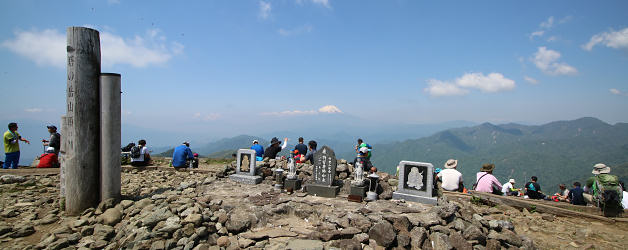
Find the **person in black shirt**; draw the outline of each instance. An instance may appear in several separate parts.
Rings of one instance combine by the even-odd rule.
[[[264,158],[275,159],[277,155],[281,150],[286,148],[287,144],[288,138],[284,138],[284,142],[282,146],[279,146],[280,142],[275,136],[271,141],[271,145],[265,150],[264,154]]]
[[[576,205],[586,205],[586,201],[584,199],[583,194],[584,192],[579,182],[574,182],[573,185],[574,188],[570,190],[568,196],[568,200],[571,204]]]
[[[304,144],[304,140],[303,137],[299,137],[298,139],[298,143],[295,147],[294,149],[297,150],[299,155],[306,155],[308,150],[308,147]]]
[[[536,176],[531,176],[531,181],[526,183],[525,186],[525,194],[531,199],[544,199],[545,195],[541,193],[541,188],[537,181],[538,180]]]

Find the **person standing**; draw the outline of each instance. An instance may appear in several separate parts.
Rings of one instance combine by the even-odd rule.
[[[304,141],[303,137],[299,137],[298,139],[298,143],[295,147],[295,148],[293,149],[298,150],[298,155],[305,155],[307,154],[308,148],[304,143]]]
[[[48,125],[47,127],[48,131],[50,134],[50,140],[44,140],[42,141],[44,146],[46,146],[54,148],[54,153],[58,156],[60,149],[60,135],[57,131],[57,127],[53,125]]]
[[[264,150],[263,146],[260,145],[258,140],[253,140],[253,144],[250,149],[251,149],[255,150],[256,154],[256,161],[262,161],[263,159],[264,154]]]
[[[172,162],[172,166],[176,168],[186,168],[187,166],[186,162],[193,159],[193,154],[190,148],[189,147],[189,142],[185,141],[180,145],[175,148],[173,153]]]
[[[5,132],[3,137],[4,139],[5,158],[5,162],[3,168],[6,169],[17,169],[18,167],[20,155],[19,141],[23,141],[30,145],[30,142],[26,139],[21,137],[17,131],[18,127],[17,123],[8,123],[8,131]]]
[[[442,182],[441,186],[444,190],[449,191],[455,191],[462,192],[463,187],[463,183],[462,174],[456,169],[458,161],[454,159],[450,159],[444,165],[445,169],[441,171],[436,175],[437,179]]]

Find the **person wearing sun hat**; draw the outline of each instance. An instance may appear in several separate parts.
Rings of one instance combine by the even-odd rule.
[[[463,183],[462,174],[456,170],[458,161],[454,159],[449,159],[445,164],[443,169],[436,175],[438,180],[442,182],[441,186],[443,190],[450,191],[457,191],[461,192],[463,188]]]
[[[502,187],[502,190],[501,190],[504,196],[518,196],[519,192],[519,190],[515,188],[514,187],[515,181],[514,179],[510,179],[509,182],[505,183]]]
[[[618,206],[621,206],[621,202],[623,195],[622,189],[617,176],[610,174],[611,168],[605,164],[599,163],[594,165],[592,172],[595,176],[591,177],[587,179],[584,191],[589,193],[587,194],[583,194],[584,199],[589,203],[595,205],[613,209]],[[605,209],[605,215],[608,211]]]
[[[277,137],[273,137],[271,140],[271,145],[265,150],[263,158],[275,159],[278,153],[280,152],[287,147],[287,144],[288,138],[284,138],[284,142],[282,146],[279,146],[280,142]]]
[[[502,185],[492,173],[495,167],[495,164],[483,164],[480,170],[476,175],[476,184],[475,191],[499,194],[501,195],[501,189]]]

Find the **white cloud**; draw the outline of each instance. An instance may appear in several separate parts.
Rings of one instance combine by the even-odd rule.
[[[572,75],[578,72],[575,68],[563,62],[559,62],[561,55],[558,51],[551,50],[544,47],[539,47],[533,58],[531,59],[538,69],[547,74],[552,75]]]
[[[628,93],[626,93],[614,88],[612,88],[608,90],[610,91],[610,92],[615,95],[626,96],[628,96]]]
[[[471,89],[477,89],[483,92],[491,93],[512,90],[516,86],[515,81],[505,77],[500,73],[490,73],[487,75],[480,73],[467,73],[458,78],[453,82],[448,82],[434,79],[430,79],[427,81],[429,86],[423,90],[433,96],[454,96],[465,95],[469,93]]]
[[[537,80],[533,78],[528,76],[524,76],[524,80],[532,84],[538,84],[538,80]]]
[[[222,116],[222,114],[218,113],[212,113],[205,115],[204,115],[199,112],[193,114],[193,118],[195,119],[199,119],[205,121],[214,121],[220,119]]]
[[[34,113],[38,113],[43,111],[43,109],[41,108],[28,108],[24,110],[25,112]]]
[[[263,19],[266,19],[271,16],[270,15],[272,8],[270,2],[260,1],[259,2],[259,12],[258,16]]]
[[[540,37],[544,35],[545,31],[541,30],[533,32],[530,34],[530,38],[531,40],[535,38],[533,37],[538,37],[536,36]]]
[[[491,73],[485,76],[481,73],[468,73],[457,79],[456,82],[458,86],[469,88],[475,88],[480,90],[484,92],[497,92],[509,90],[513,89],[515,86],[515,81],[504,77],[501,73]]]
[[[330,114],[331,113],[342,113],[342,112],[337,106],[333,105],[327,105],[322,107],[317,110],[292,110],[276,112],[267,112],[261,113],[261,115],[268,116],[285,116],[306,115],[314,115],[324,113]]]
[[[277,32],[282,36],[291,36],[300,34],[307,33],[311,32],[313,28],[311,25],[307,24],[293,29],[288,29],[280,28]]]
[[[590,41],[586,44],[582,45],[583,50],[591,51],[595,45],[601,44],[607,47],[618,49],[624,49],[628,50],[628,27],[618,31],[602,32],[591,37]]]
[[[11,40],[6,40],[2,42],[2,46],[10,50],[35,62],[36,64],[41,66],[48,65],[56,66],[61,68],[65,67],[66,59],[66,36],[53,29],[47,29],[42,31],[21,31],[15,33],[15,39]]]
[[[541,24],[539,25],[541,28],[548,29],[552,28],[554,24],[554,17],[552,16],[550,16],[547,21],[541,22]]]
[[[453,96],[466,95],[469,91],[466,89],[461,88],[455,84],[449,83],[434,79],[430,79],[426,82],[428,82],[429,86],[423,90],[428,93],[432,96]]]
[[[136,67],[145,67],[151,65],[163,64],[167,62],[175,55],[182,53],[184,46],[177,42],[167,43],[165,36],[161,35],[161,31],[157,29],[151,29],[146,32],[144,36],[136,36],[132,38],[123,38],[117,35],[107,32],[100,32],[101,46],[101,59],[104,67],[120,64],[127,64]],[[47,29],[42,31],[36,30],[15,32],[15,38],[3,41],[1,46],[7,48],[15,53],[35,62],[37,65],[64,68],[66,63],[66,51],[67,39],[65,34],[53,29]]]
[[[329,2],[329,0],[297,0],[295,1],[299,4],[303,4],[305,2],[310,2],[317,5],[320,5],[327,8],[331,8],[331,6]]]

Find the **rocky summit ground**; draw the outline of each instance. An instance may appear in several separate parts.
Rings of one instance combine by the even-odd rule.
[[[561,217],[517,210],[509,207],[491,207],[473,204],[462,198],[439,200],[439,205],[432,206],[409,202],[386,200],[359,203],[349,202],[343,194],[334,199],[309,196],[302,192],[280,193],[273,188],[270,178],[258,185],[247,185],[234,182],[225,176],[231,171],[229,166],[204,166],[202,171],[174,171],[161,169],[145,170],[125,170],[122,175],[123,200],[117,203],[112,200],[103,201],[97,208],[86,210],[81,216],[66,217],[59,208],[59,176],[55,173],[19,176],[6,174],[0,177],[0,249],[237,249],[241,248],[262,249],[380,249],[387,248],[412,249],[628,249],[626,239],[628,227],[625,223],[606,224],[581,218]]]

